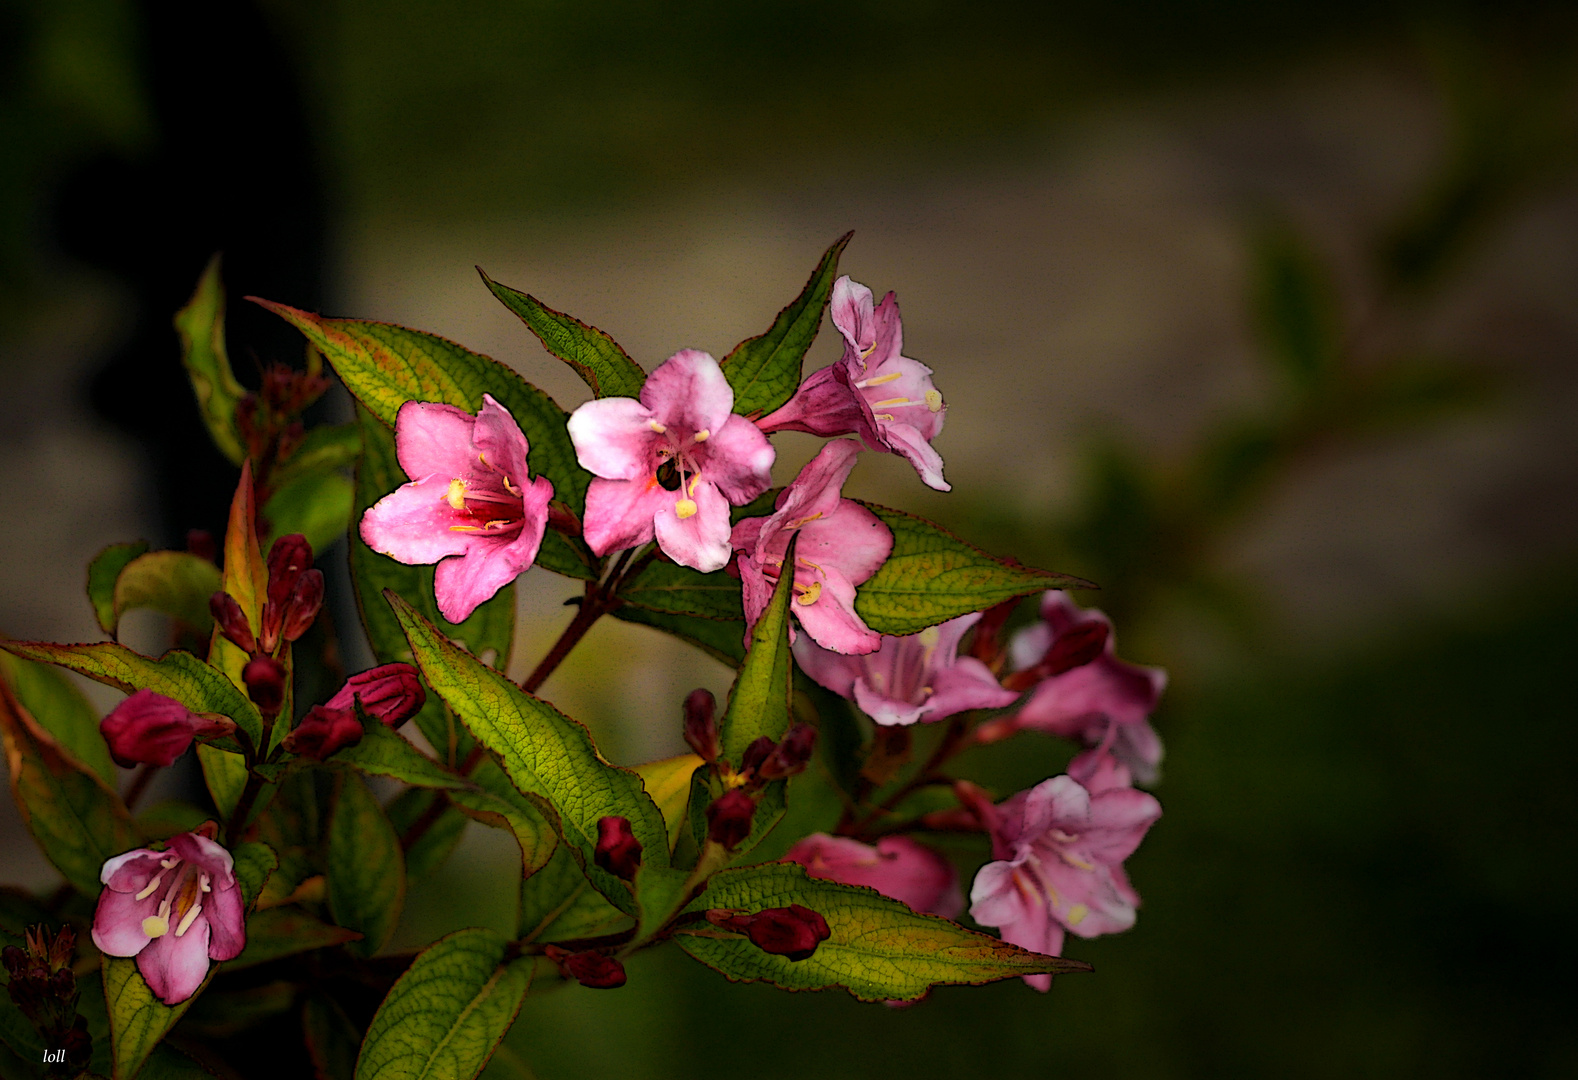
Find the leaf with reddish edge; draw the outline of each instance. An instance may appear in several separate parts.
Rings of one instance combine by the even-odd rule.
[[[9,685],[23,709],[42,726],[57,743],[112,788],[118,783],[118,775],[106,742],[99,729],[100,718],[97,711],[69,678],[48,664],[30,662],[0,651],[0,679]]]
[[[494,281],[481,268],[476,267],[484,282],[497,298],[523,322],[541,342],[546,350],[572,367],[593,391],[595,397],[637,397],[646,379],[646,373],[608,334],[573,317],[548,307],[534,297]]]
[[[827,250],[798,297],[781,311],[767,332],[739,343],[723,360],[720,366],[735,394],[733,412],[747,416],[764,414],[778,408],[791,398],[800,384],[803,358],[817,335],[837,271],[839,257],[852,236],[852,231],[837,239]]]
[[[799,904],[821,914],[832,933],[810,957],[797,961],[763,951],[742,936],[720,934],[704,923],[692,924],[699,933],[680,931],[675,938],[684,950],[734,981],[766,981],[790,991],[841,988],[863,1001],[916,1000],[937,984],[977,985],[1007,978],[1044,973],[1057,974],[1091,970],[1081,961],[1039,955],[933,915],[920,914],[872,889],[808,877],[803,867],[792,863],[770,863],[722,871],[710,880],[707,890],[685,910],[696,914],[709,909],[729,909],[747,913]]]
[[[115,586],[121,572],[127,564],[148,551],[149,545],[145,540],[109,545],[96,555],[89,565],[87,575],[87,595],[94,609],[97,622],[104,632],[113,636],[118,617],[115,608]]]
[[[144,554],[132,560],[123,567],[114,585],[110,626],[104,627],[112,636],[116,634],[119,621],[128,611],[140,609],[154,610],[181,621],[203,634],[209,633],[213,622],[209,607],[210,596],[221,587],[221,572],[211,561],[186,552],[174,551],[158,551]]]
[[[1073,576],[1026,567],[988,554],[933,523],[917,516],[862,501],[892,531],[894,548],[878,571],[857,589],[855,610],[872,630],[887,635],[911,635],[958,616],[982,610],[1006,600],[1052,589],[1095,588],[1094,584]]]
[[[235,420],[236,407],[247,392],[234,375],[228,359],[225,341],[225,293],[220,272],[221,258],[216,253],[207,265],[188,304],[174,315],[174,325],[181,339],[183,360],[196,396],[199,410],[215,444],[233,464],[241,464],[247,453]]]

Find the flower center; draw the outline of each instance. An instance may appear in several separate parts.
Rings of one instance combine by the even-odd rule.
[[[521,494],[507,475],[493,468],[480,453],[478,459],[485,472],[479,471],[468,478],[452,477],[444,499],[459,521],[448,526],[451,531],[491,533],[502,533],[519,526],[524,516]]]
[[[148,937],[156,939],[170,933],[172,920],[176,923],[174,933],[177,938],[184,936],[203,910],[202,896],[212,891],[210,877],[193,865],[182,862],[179,858],[172,857],[161,861],[161,868],[165,871],[175,870],[174,880],[170,884],[155,913],[142,919],[141,928]],[[152,894],[165,877],[162,873],[155,876],[135,898],[143,899]]]

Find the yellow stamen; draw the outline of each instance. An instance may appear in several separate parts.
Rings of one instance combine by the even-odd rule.
[[[162,868],[167,870],[172,869],[180,862],[179,858],[173,856],[160,861],[160,865]]]
[[[796,529],[823,517],[823,513],[819,511],[808,516],[797,519],[789,523],[785,528]]]
[[[650,419],[648,423],[650,428],[654,433],[661,434],[666,433],[666,426],[654,419]]]
[[[458,511],[464,509],[464,500],[466,488],[465,482],[459,478],[453,478],[449,484],[446,496],[447,501],[451,508]]]
[[[134,895],[134,900],[141,901],[151,895],[161,884],[163,875],[161,874],[153,877],[141,891]]]
[[[169,932],[168,920],[156,915],[147,917],[141,922],[141,928],[144,934],[150,938],[158,938]]]
[[[193,904],[181,921],[175,931],[175,935],[178,939],[184,935],[201,912],[202,908],[201,904]]]
[[[710,429],[702,429],[694,434],[694,441],[699,443],[704,442],[710,437]]]
[[[928,408],[932,413],[936,413],[942,410],[943,404],[942,394],[934,389],[928,389],[924,395],[925,401]]]
[[[884,400],[879,402],[872,403],[872,408],[880,408],[899,407],[912,404],[906,397],[899,397]]]
[[[874,340],[873,343],[864,350],[860,355],[863,364],[876,348],[876,343]]]
[[[815,603],[819,598],[822,587],[821,582],[815,582],[805,588],[796,598],[796,601],[803,606],[808,606]]]
[[[695,474],[690,481],[687,487],[687,494],[693,498],[696,492],[697,487],[699,483],[699,474]]]
[[[803,557],[797,556],[797,562],[802,564],[819,572],[825,572],[821,566]]]
[[[1068,864],[1078,869],[1086,871],[1092,871],[1095,869],[1094,865],[1066,851],[1062,851],[1060,854],[1063,860]]]
[[[675,505],[675,512],[677,517],[681,520],[687,519],[695,515],[698,511],[698,506],[692,499],[686,498],[677,501]]]
[[[448,527],[449,531],[477,532],[482,531],[482,527],[463,525],[452,525]]]
[[[874,419],[881,422],[893,422],[895,418],[892,414],[886,413],[874,413]]]
[[[521,490],[516,487],[511,481],[509,477],[506,475],[501,478],[507,492],[516,497],[521,496]]]
[[[1076,926],[1085,919],[1089,912],[1088,906],[1081,904],[1075,904],[1070,909],[1067,915],[1068,922],[1071,927]]]
[[[892,372],[888,374],[857,382],[855,386],[860,389],[882,385],[892,381],[896,380],[902,376],[902,372]]]

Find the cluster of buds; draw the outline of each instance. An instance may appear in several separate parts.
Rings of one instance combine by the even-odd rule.
[[[754,944],[765,952],[784,956],[791,962],[803,961],[813,955],[819,944],[832,935],[825,919],[820,913],[798,904],[792,904],[786,908],[772,908],[746,914],[727,909],[710,909],[705,914],[707,921],[718,928],[743,934]]]
[[[237,428],[253,461],[283,462],[292,455],[304,439],[305,429],[298,416],[328,389],[329,380],[319,372],[300,372],[276,361],[264,370],[259,391],[246,394],[237,405],[235,415]]]
[[[594,950],[573,951],[549,944],[543,952],[559,969],[561,975],[591,989],[613,989],[623,986],[627,980],[625,969],[617,957]]]
[[[737,770],[722,759],[716,718],[716,700],[708,690],[698,689],[689,694],[684,704],[684,738],[693,751],[712,767],[723,780],[726,790],[706,808],[709,840],[732,852],[750,835],[758,794],[768,783],[798,774],[806,768],[814,751],[817,735],[816,728],[797,722],[777,742],[766,736],[759,737],[746,747]]]
[[[46,1047],[58,1052],[59,1060],[54,1063],[61,1075],[76,1075],[87,1068],[92,1054],[92,1042],[85,1019],[77,1012],[78,990],[71,966],[77,936],[71,926],[65,926],[53,933],[42,924],[26,929],[25,948],[7,946],[0,957],[9,975],[8,995],[17,1008],[38,1031]]]
[[[299,639],[315,621],[324,599],[324,578],[322,572],[312,568],[312,551],[307,539],[298,533],[276,539],[268,555],[266,599],[261,614],[262,625],[256,634],[237,600],[222,589],[210,598],[210,610],[223,636],[250,657],[242,673],[249,695],[265,715],[277,715],[284,701],[286,669],[278,657],[283,645]]]
[[[359,742],[363,734],[363,725],[356,709],[391,728],[397,727],[416,714],[425,703],[426,694],[416,670],[410,665],[397,662],[369,669],[352,676],[326,703],[312,707],[283,742],[288,751],[322,761],[341,748]]]

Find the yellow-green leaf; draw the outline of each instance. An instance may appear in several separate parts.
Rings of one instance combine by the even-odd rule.
[[[240,955],[224,964],[227,971],[253,966],[286,956],[333,946],[355,939],[358,935],[355,931],[325,923],[294,905],[285,905],[256,912],[246,922],[246,945]]]
[[[113,634],[117,619],[114,602],[115,585],[122,569],[133,560],[146,552],[150,546],[145,540],[111,545],[102,550],[89,564],[87,576],[87,594],[95,613],[96,620],[105,633]]]
[[[208,634],[213,623],[208,601],[221,586],[221,572],[211,561],[186,552],[158,551],[144,554],[127,563],[116,580],[113,593],[112,619],[106,630],[114,635],[125,612],[138,609],[154,610],[180,620],[203,634]]]
[[[570,316],[546,306],[534,297],[495,282],[479,267],[478,272],[492,293],[534,333],[547,351],[571,366],[598,398],[613,396],[636,398],[644,383],[646,374],[609,335]]]
[[[670,848],[684,820],[689,798],[692,772],[704,763],[694,752],[635,766],[634,771],[641,777],[647,792],[662,813],[670,839]]]
[[[88,700],[66,676],[49,665],[31,662],[0,651],[0,676],[11,688],[20,704],[65,751],[88,768],[111,788],[116,786],[118,775],[99,727],[100,717]]]
[[[354,488],[352,480],[335,468],[301,474],[275,491],[263,508],[263,516],[269,525],[268,544],[285,535],[299,533],[305,537],[317,555],[345,534],[353,510]]]
[[[771,601],[752,630],[751,645],[732,688],[720,725],[720,744],[723,758],[738,765],[746,748],[759,737],[781,738],[788,726],[791,706],[793,665],[788,635],[789,607],[794,575],[788,572],[780,576]],[[784,565],[792,567],[798,536],[792,538],[784,556]]]
[[[218,966],[211,966],[208,975],[193,996],[175,1006],[167,1006],[155,996],[137,969],[135,958],[105,957],[102,963],[102,980],[111,1033],[113,1080],[134,1080],[157,1045],[213,980]]]
[[[235,378],[228,359],[225,341],[225,295],[220,272],[220,257],[216,254],[208,264],[189,302],[174,316],[174,323],[181,340],[183,358],[203,419],[216,445],[233,464],[241,465],[246,451],[235,422],[235,408],[246,392]]]

